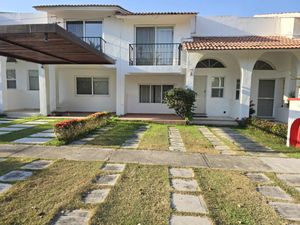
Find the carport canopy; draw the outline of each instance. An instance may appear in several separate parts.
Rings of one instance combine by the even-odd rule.
[[[58,25],[56,24],[29,24],[25,25],[10,25],[0,26],[0,55],[8,57],[11,57],[27,61],[42,64],[114,64],[114,60],[102,52],[94,48],[73,34],[67,31]]]

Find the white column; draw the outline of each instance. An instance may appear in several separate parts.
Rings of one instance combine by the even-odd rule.
[[[47,116],[50,112],[50,107],[49,84],[49,70],[48,66],[39,65],[39,84],[40,108],[40,114],[44,116]]]
[[[6,109],[6,103],[7,99],[6,92],[6,64],[7,58],[5,57],[0,56],[0,113],[3,113]]]
[[[193,90],[194,88],[194,79],[195,69],[191,69],[187,68],[186,73],[186,75],[185,79],[186,77],[185,85],[187,89],[189,89]]]
[[[125,75],[122,71],[120,63],[117,63],[116,76],[116,114],[119,115],[124,115],[125,113]]]
[[[194,81],[195,69],[197,64],[203,56],[203,54],[199,52],[188,52],[187,50],[186,55],[186,70],[185,83],[185,87],[192,90],[194,89]]]
[[[50,101],[50,112],[56,111],[57,107],[57,89],[58,89],[57,85],[57,81],[56,70],[55,65],[49,65],[49,83]]]
[[[253,67],[255,62],[254,61],[246,60],[241,60],[240,63],[241,76],[240,85],[240,104],[239,119],[248,118],[249,116],[250,103],[251,93],[251,85],[252,79]]]

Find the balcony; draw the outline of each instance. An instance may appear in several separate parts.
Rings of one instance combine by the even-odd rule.
[[[176,66],[180,65],[181,61],[181,44],[179,43],[156,43],[154,44],[130,44],[129,47],[129,65],[134,66],[173,66],[177,65]]]
[[[104,46],[106,42],[102,37],[80,37],[80,39],[81,39],[87,43],[92,47],[96,49],[101,52],[104,52]]]

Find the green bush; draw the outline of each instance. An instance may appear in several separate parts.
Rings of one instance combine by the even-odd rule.
[[[79,137],[96,129],[100,126],[102,126],[106,124],[109,117],[110,118],[111,117],[111,113],[105,112],[100,112],[91,115],[83,119],[75,119],[63,121],[56,123],[54,127],[54,131],[58,140],[68,143],[74,140],[75,140]]]
[[[174,109],[177,115],[178,115],[182,118],[190,120],[193,117],[194,105],[196,98],[197,93],[190,89],[177,88],[173,88],[175,89],[172,89],[166,93],[165,100],[169,108]]]
[[[255,118],[251,118],[250,123],[250,125],[258,129],[262,130],[266,132],[277,136],[286,139],[287,137],[287,132],[288,128],[287,124],[280,123],[266,120]]]

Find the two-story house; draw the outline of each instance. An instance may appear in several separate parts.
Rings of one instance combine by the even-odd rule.
[[[257,116],[286,122],[288,118],[288,97],[298,96],[300,65],[300,22],[300,14],[270,14],[251,17],[203,17],[194,12],[157,12],[137,13],[131,12],[117,5],[46,5],[34,7],[38,13],[0,13],[0,38],[1,72],[0,108],[2,112],[25,109],[30,110],[39,109],[42,114],[46,115],[54,111],[69,112],[113,111],[120,115],[131,113],[173,114],[164,102],[164,93],[174,87],[190,88],[198,92],[195,111],[198,115],[239,119],[249,116],[250,99],[253,101]]]

